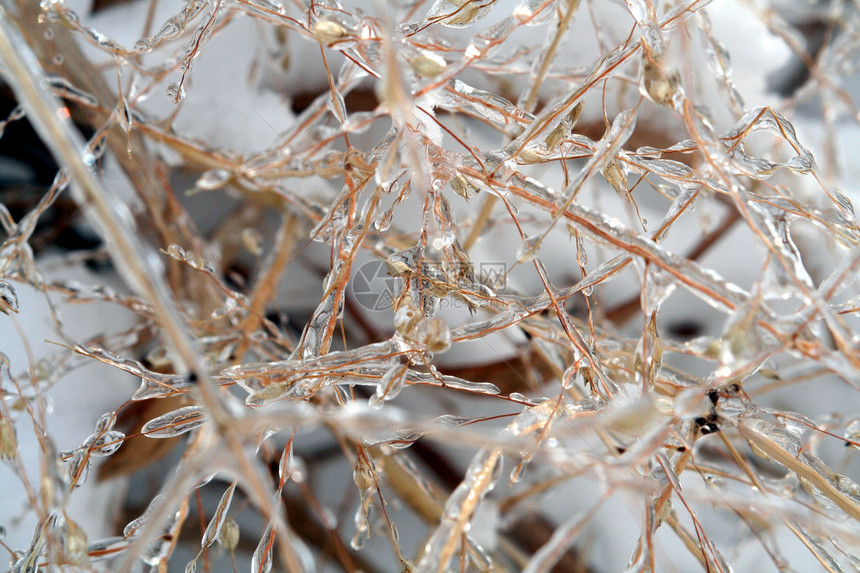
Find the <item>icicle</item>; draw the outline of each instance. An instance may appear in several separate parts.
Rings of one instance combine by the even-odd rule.
[[[188,406],[173,411],[148,421],[141,430],[141,433],[151,438],[168,438],[177,436],[193,430],[203,425],[206,421],[204,408],[201,406]]]
[[[211,519],[207,527],[201,540],[201,546],[205,548],[211,545],[220,536],[233,496],[237,484],[234,482],[228,488],[222,496],[216,508],[215,514]]]

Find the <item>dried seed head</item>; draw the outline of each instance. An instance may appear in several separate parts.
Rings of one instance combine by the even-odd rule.
[[[387,269],[387,273],[391,276],[396,277],[409,276],[412,272],[411,267],[405,262],[397,260],[393,260],[389,258],[385,261]]]
[[[553,149],[567,136],[571,134],[582,112],[585,103],[581,100],[557,126],[549,133],[544,140],[547,149]]]
[[[459,195],[468,200],[478,194],[479,188],[473,185],[462,175],[458,175],[450,180],[451,188]]]
[[[584,107],[584,100],[580,100],[573,108],[566,118],[567,122],[569,122],[571,130],[575,127],[580,117]]]
[[[226,550],[230,552],[234,551],[238,544],[240,533],[239,526],[233,518],[228,516],[224,520],[217,541]]]
[[[450,16],[444,20],[445,25],[457,27],[466,26],[473,23],[486,13],[487,6],[492,3],[484,0],[449,0],[446,4],[446,9],[454,8],[450,12]]]
[[[541,154],[534,148],[525,148],[518,154],[517,158],[519,163],[524,164],[530,164],[539,163],[542,159]]]
[[[373,473],[367,462],[361,459],[356,466],[353,473],[353,480],[357,487],[362,491],[370,489],[375,484]]]
[[[263,238],[259,231],[255,228],[247,227],[242,230],[241,235],[242,243],[246,250],[255,256],[259,257],[263,251]]]
[[[627,190],[625,178],[615,159],[607,164],[602,173],[607,182],[612,186],[621,197],[627,198]]]
[[[410,306],[404,306],[395,312],[394,323],[396,331],[402,336],[407,339],[412,339],[412,333],[414,330],[417,323],[423,318],[420,312],[416,309]]]
[[[445,70],[447,63],[442,57],[435,53],[425,50],[421,50],[416,57],[412,58],[409,63],[414,72],[420,76],[427,78],[431,78],[439,75]]]
[[[168,349],[164,346],[157,346],[147,353],[146,360],[151,364],[153,369],[158,372],[169,372],[173,365],[173,361]]]
[[[10,419],[5,416],[0,416],[0,459],[9,459],[15,456],[18,447],[16,431]]]
[[[447,324],[444,320],[438,317],[420,320],[416,328],[416,333],[420,343],[430,352],[439,353],[447,351],[451,345],[451,335],[450,330]]]
[[[345,27],[336,21],[326,18],[321,18],[315,23],[313,29],[313,33],[316,39],[324,45],[328,46],[342,39],[347,35],[347,31]]]
[[[563,139],[568,133],[564,120],[562,121],[544,138],[544,142],[548,149],[554,149]]]
[[[643,62],[641,86],[641,92],[655,103],[672,107],[675,96],[680,91],[680,76],[676,70],[667,69],[660,59],[651,55],[646,51],[643,55]]]
[[[66,527],[66,533],[64,541],[64,550],[67,557],[74,563],[83,564],[88,560],[87,552],[88,548],[88,542],[86,534],[80,526],[75,522],[67,517],[65,525]]]

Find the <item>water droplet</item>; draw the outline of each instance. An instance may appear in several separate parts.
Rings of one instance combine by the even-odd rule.
[[[581,237],[577,241],[577,255],[579,264],[585,266],[588,261],[588,255]]]

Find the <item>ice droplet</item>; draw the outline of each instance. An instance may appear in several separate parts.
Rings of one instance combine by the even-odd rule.
[[[91,449],[90,454],[97,457],[105,457],[110,455],[117,451],[122,445],[125,438],[125,434],[118,431],[112,430],[99,434],[95,434],[88,439],[86,443],[86,448]]]
[[[166,94],[169,100],[177,104],[184,100],[185,96],[185,92],[184,88],[180,83],[176,82],[177,83],[171,83],[167,88]]]
[[[405,375],[409,365],[402,364],[396,364],[389,369],[382,377],[373,396],[369,399],[369,406],[376,408],[381,407],[383,403],[396,397],[405,385]]]
[[[230,171],[223,169],[212,169],[207,171],[196,181],[195,186],[202,190],[214,190],[222,187],[227,183],[230,178]]]
[[[579,264],[583,265],[583,266],[587,264],[588,260],[588,255],[581,237],[579,237],[577,241],[577,252],[578,260]]]
[[[517,262],[525,262],[534,258],[540,249],[542,237],[541,235],[533,235],[525,238],[525,239],[517,251]]]

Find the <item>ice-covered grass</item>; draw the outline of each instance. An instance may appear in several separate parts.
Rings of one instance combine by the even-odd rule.
[[[183,3],[3,0],[0,24],[0,69],[22,107],[8,118],[32,123],[61,168],[50,189],[24,183],[31,168],[8,158],[0,253],[0,439],[3,541],[13,571],[66,570],[345,571],[849,571],[860,567],[858,270],[860,231],[851,202],[859,196],[852,156],[858,137],[856,51],[860,13],[844,2],[470,0],[281,3],[277,0],[189,0]],[[88,225],[60,199],[71,193],[104,244],[90,253],[46,247],[39,219],[83,229]]]

